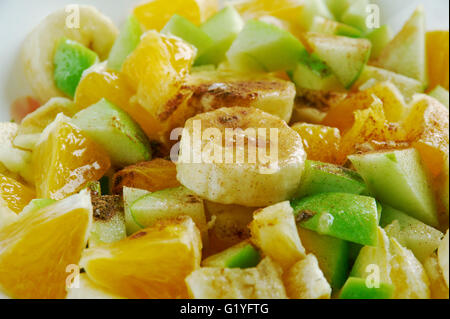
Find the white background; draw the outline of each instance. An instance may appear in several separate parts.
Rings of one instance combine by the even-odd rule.
[[[0,121],[9,121],[9,106],[14,99],[30,93],[26,82],[23,77],[21,66],[18,59],[18,55],[21,43],[27,34],[49,13],[70,3],[92,4],[114,20],[117,25],[121,24],[132,8],[140,0],[12,0],[0,0],[0,39],[1,43],[0,50]],[[381,4],[383,23],[387,22],[397,31],[419,3],[423,3],[427,13],[427,21],[428,29],[449,29],[449,0],[373,0],[372,2]]]

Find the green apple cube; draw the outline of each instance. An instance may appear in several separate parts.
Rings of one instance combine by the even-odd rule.
[[[392,37],[393,37],[391,28],[387,25],[383,25],[378,28],[376,28],[371,31],[365,36],[371,41],[372,45],[371,59],[375,59],[379,57],[379,56],[383,50],[392,39]]]
[[[411,250],[419,261],[424,262],[439,246],[440,242],[444,235],[442,232],[406,214],[387,205],[383,205],[383,209],[380,224],[385,230],[390,237],[395,237],[402,245]]]
[[[213,42],[202,54],[197,56],[195,63],[195,65],[217,65],[226,59],[226,53],[244,26],[244,22],[238,12],[231,6],[226,6],[226,7],[206,21],[201,27],[201,29]]]
[[[299,234],[302,243],[308,253],[314,254],[317,258],[320,268],[323,272],[325,277],[330,284],[333,290],[341,288],[348,276],[349,270],[349,242],[329,236],[321,235],[313,231],[299,227]]]
[[[326,4],[330,11],[338,21],[340,20],[342,15],[348,8],[351,4],[359,0],[325,0],[325,4]]]
[[[212,46],[214,42],[202,29],[191,22],[187,19],[179,15],[175,14],[161,31],[162,34],[171,35],[178,37],[184,40],[195,47],[197,50],[197,56],[202,56],[205,51]]]
[[[419,6],[400,31],[381,53],[379,57],[376,61],[376,65],[381,67],[417,80],[425,84],[427,83],[427,67],[426,52],[425,35],[426,31],[425,20],[425,15],[423,11],[423,7]]]
[[[97,55],[94,51],[90,50],[78,42],[70,40],[66,38],[62,38],[59,42],[56,48],[53,60],[53,64],[54,70],[53,74],[56,87],[68,96],[72,98],[74,97],[76,89],[81,79],[83,72],[96,63],[97,63],[99,59]]]
[[[346,282],[340,293],[339,298],[342,299],[358,299],[362,300],[373,299],[393,299],[395,288],[392,284],[380,283],[378,287],[368,287],[365,279],[360,278],[350,277]]]
[[[354,27],[364,32],[368,30],[367,22],[367,18],[368,14],[367,9],[369,5],[369,0],[356,0],[349,6],[345,12],[341,15],[340,20],[344,23]]]
[[[449,108],[449,91],[440,86],[438,86],[432,90],[429,94],[432,97],[436,99],[448,108]]]
[[[127,234],[129,236],[141,230],[142,228],[135,220],[132,214],[131,209],[132,205],[139,199],[151,193],[148,191],[134,188],[124,187],[123,190],[124,214],[125,212],[125,222]]]
[[[265,71],[269,72],[294,69],[302,56],[308,55],[305,48],[301,42],[290,33],[275,26],[261,21],[251,20],[246,23],[243,30],[238,36],[227,53],[228,59],[232,68],[241,71]]]
[[[333,35],[350,37],[353,38],[359,38],[363,36],[363,33],[359,30],[351,26],[321,17],[322,16],[316,16],[313,21],[312,25],[309,29],[310,32],[314,32]]]
[[[256,267],[261,260],[261,256],[257,249],[248,241],[244,241],[222,252],[207,258],[202,262],[202,267],[234,268],[249,268]]]
[[[346,88],[350,88],[360,75],[370,56],[371,44],[369,40],[365,39],[357,39],[345,37],[330,35],[315,33],[305,33],[305,39],[316,55],[330,67],[333,72],[344,86]]]
[[[303,3],[302,10],[300,16],[300,25],[306,30],[310,29],[314,21],[314,18],[318,16],[321,17],[326,18],[330,20],[334,20],[334,17],[327,6],[323,0],[304,0]]]
[[[315,231],[320,234],[325,235],[364,245],[372,246],[376,246],[378,242],[377,227],[378,229],[378,214],[377,203],[374,198],[365,196],[343,193],[324,193],[297,200],[291,202],[298,225],[304,228]]]
[[[301,184],[298,195],[300,198],[314,195],[322,193],[347,193],[359,195],[366,191],[366,186],[364,181],[359,174],[352,170],[346,168],[331,164],[307,160],[306,162]]]
[[[151,159],[151,151],[150,144],[146,136],[142,130],[131,118],[128,114],[110,102],[103,98],[101,101],[81,111],[74,116],[73,123],[88,135],[93,140],[105,149],[110,156],[112,163],[116,166],[123,167]]]
[[[369,190],[378,200],[402,211],[420,220],[425,223],[434,227],[438,226],[437,210],[434,195],[418,151],[414,149],[380,152],[349,156],[350,160],[358,172],[363,178],[368,186]]]
[[[343,91],[344,88],[337,78],[328,67],[322,72],[318,72],[317,70],[313,70],[310,66],[304,63],[298,63],[291,76],[292,80],[296,85],[297,88],[304,89],[322,91]]]
[[[134,51],[140,42],[140,39],[143,33],[139,22],[135,16],[130,15],[121,30],[111,50],[108,58],[107,67],[112,70],[120,72],[123,64],[125,60],[129,55],[130,53]]]

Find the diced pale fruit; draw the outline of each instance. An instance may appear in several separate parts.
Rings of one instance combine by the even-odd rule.
[[[388,236],[396,238],[402,245],[411,250],[420,261],[423,262],[439,247],[443,234],[438,230],[425,224],[418,220],[406,214],[387,205],[383,205],[380,224],[385,230]]]
[[[321,234],[330,236],[360,244],[372,246],[376,246],[378,241],[377,237],[378,215],[377,205],[376,200],[370,197],[351,194],[339,193],[324,193],[292,201],[292,206],[294,208],[296,219],[299,225],[307,229],[315,231]]]
[[[377,60],[376,65],[381,67],[417,80],[426,85],[427,79],[427,74],[425,36],[426,29],[425,24],[425,14],[422,6],[419,6],[411,17],[405,24],[402,29],[384,49]]]
[[[286,294],[282,279],[282,271],[280,267],[267,256],[256,268],[240,269],[202,268],[194,271],[185,279],[189,290],[189,296],[194,299],[287,299]]]
[[[315,16],[312,24],[308,31],[313,32],[335,35],[340,36],[344,36],[356,38],[362,37],[363,33],[359,30],[353,27],[339,22],[324,18],[320,16]]]
[[[78,287],[68,288],[68,292],[66,298],[67,299],[84,299],[82,300],[89,299],[122,299],[121,297],[117,296],[106,290],[102,287],[97,285],[91,281],[85,273],[79,275],[78,279]]]
[[[323,0],[304,0],[303,3],[301,13],[299,19],[300,23],[304,30],[310,29],[314,22],[315,17],[319,17],[326,18],[331,20],[335,19],[333,15],[329,10]]]
[[[123,187],[123,200],[124,204],[125,220],[127,235],[131,235],[141,230],[141,226],[137,224],[131,212],[131,206],[139,199],[150,193],[149,191],[133,188],[127,187]]]
[[[245,241],[214,255],[209,257],[202,262],[202,267],[230,268],[247,268],[256,267],[261,260],[260,254],[253,246],[249,241]]]
[[[185,277],[200,266],[201,252],[202,245],[199,232],[191,218],[184,217],[173,220],[167,220],[152,227],[140,231],[122,241],[85,250],[80,264],[85,270],[89,278],[95,283],[102,286],[113,293],[131,299],[176,299],[188,297],[187,288],[184,282]]]
[[[299,237],[292,208],[289,202],[283,202],[255,212],[252,223],[249,226],[252,237],[252,241],[265,255],[269,256],[282,266],[286,270],[301,259],[305,257],[305,250]]]
[[[438,224],[436,205],[433,192],[429,183],[428,178],[418,152],[414,149],[397,150],[348,156],[350,160],[358,172],[366,182],[369,189],[380,201],[400,210],[424,222],[429,225],[436,227]]]
[[[57,201],[50,199],[34,199],[30,201],[30,202],[23,210],[21,214],[26,214],[35,212],[39,210],[55,203]]]
[[[346,10],[340,17],[340,21],[356,28],[364,32],[368,31],[367,20],[368,13],[367,9],[369,5],[369,0],[357,0],[352,2]]]
[[[12,122],[17,123],[21,123],[23,119],[24,118],[29,114],[33,112],[38,109],[41,105],[39,101],[34,98],[30,96],[25,96],[14,100],[10,107],[10,114]]]
[[[107,65],[108,69],[119,72],[121,70],[123,63],[130,53],[136,48],[140,41],[140,37],[142,36],[142,30],[138,20],[135,16],[131,15],[127,19],[120,32],[109,54],[108,61]]]
[[[113,165],[122,167],[151,159],[151,151],[150,144],[145,134],[129,115],[121,109],[105,99],[81,111],[74,116],[73,123],[78,127],[109,154]]]
[[[313,254],[308,254],[305,258],[292,266],[283,276],[287,294],[290,299],[329,299],[331,295],[331,288],[319,266],[317,259]]]
[[[292,79],[298,88],[304,89],[315,90],[332,91],[334,90],[339,91],[344,89],[342,85],[338,79],[328,67],[321,71],[315,70],[309,65],[305,63],[298,63],[294,70]]]
[[[432,90],[429,94],[430,96],[435,98],[436,99],[448,108],[449,108],[449,91],[440,86],[437,86],[436,88]]]
[[[395,288],[392,284],[380,283],[378,287],[368,287],[365,279],[352,277],[347,280],[347,281],[341,291],[339,297],[341,299],[391,299],[394,295]]]
[[[343,13],[347,10],[349,6],[355,2],[355,0],[325,0],[325,2],[331,12],[335,17],[338,20],[340,20]]]
[[[447,229],[447,232],[438,249],[438,258],[440,267],[446,283],[448,288],[449,284],[449,232]]]
[[[371,46],[370,40],[362,39],[354,39],[345,37],[315,33],[307,33],[305,36],[305,40],[317,56],[328,65],[343,85],[347,88],[351,87],[360,75],[370,56]]]
[[[378,58],[381,53],[387,45],[392,39],[392,37],[393,37],[391,28],[387,25],[383,25],[378,28],[376,28],[369,32],[366,36],[371,42],[372,46],[371,59],[375,59]]]
[[[443,276],[442,271],[439,265],[437,254],[433,253],[424,261],[423,265],[425,269],[430,281],[430,285],[431,297],[433,299],[449,299],[449,288]]]
[[[343,240],[328,236],[318,234],[318,233],[299,227],[298,231],[303,245],[307,253],[312,254],[317,258],[321,270],[322,270],[325,277],[333,290],[341,288],[345,282],[349,271],[349,262],[350,258],[349,253],[349,243]]]

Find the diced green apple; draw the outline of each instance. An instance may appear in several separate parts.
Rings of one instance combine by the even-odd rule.
[[[244,26],[244,22],[238,12],[231,6],[226,6],[226,7],[210,18],[201,26],[201,30],[206,33],[213,42],[202,54],[197,56],[195,63],[195,65],[211,65],[209,64],[217,65],[226,59],[226,53]]]
[[[341,291],[339,297],[341,299],[363,299],[361,300],[370,299],[392,299],[394,295],[395,288],[392,284],[380,283],[378,287],[368,287],[365,279],[352,277],[347,280],[347,281]]]
[[[314,33],[305,33],[305,39],[316,55],[329,66],[334,73],[343,85],[347,88],[351,87],[352,85],[359,77],[370,56],[371,44],[367,39],[359,39]]]
[[[90,50],[79,43],[66,38],[62,38],[57,46],[53,59],[54,75],[54,79],[56,87],[68,96],[72,98],[74,97],[76,89],[81,79],[83,72],[97,62],[99,59],[97,55],[94,51]]]
[[[244,28],[233,43],[227,54],[230,64],[232,68],[241,71],[268,71],[268,72],[294,69],[302,56],[308,55],[305,48],[301,42],[290,33],[275,26],[261,21],[251,20],[246,23]]]
[[[360,175],[354,171],[346,168],[331,164],[307,160],[306,162],[301,184],[298,195],[300,198],[314,195],[322,193],[347,193],[359,195],[366,191],[366,185]]]
[[[432,90],[429,94],[432,97],[436,99],[448,108],[449,108],[449,91],[440,86],[438,86]]]
[[[261,255],[253,246],[249,241],[244,241],[222,252],[215,255],[209,257],[202,262],[202,267],[234,268],[247,268],[256,267],[261,260]]]
[[[328,67],[321,72],[312,69],[312,67],[304,63],[298,63],[292,75],[292,79],[295,84],[297,88],[312,90],[323,91],[343,91],[344,88],[337,78]]]
[[[187,19],[175,13],[166,25],[162,30],[161,33],[168,35],[172,35],[180,38],[184,40],[194,46],[197,50],[197,56],[202,56],[205,51],[212,46],[214,42],[202,29],[191,22]]]
[[[135,220],[131,212],[131,206],[139,199],[151,193],[148,191],[134,188],[124,187],[123,190],[123,200],[124,204],[125,220],[127,235],[131,235],[142,229],[142,228]]]
[[[376,65],[392,71],[415,79],[425,84],[427,83],[427,71],[425,35],[426,30],[425,23],[425,16],[422,5],[416,9],[416,10],[400,31],[381,53],[379,57],[376,61]]]
[[[349,6],[358,0],[325,0],[325,2],[330,11],[335,17],[338,21],[340,20],[343,13],[347,10]]]
[[[307,252],[315,255],[318,260],[320,268],[323,272],[332,289],[340,289],[344,283],[349,273],[349,242],[329,236],[321,235],[313,231],[299,227],[299,234],[301,241]]]
[[[334,20],[334,17],[323,0],[304,0],[303,3],[302,10],[300,16],[300,24],[305,30],[309,30],[313,23],[315,17],[319,16],[330,20]]]
[[[363,33],[359,30],[351,26],[318,16],[317,15],[314,19],[312,24],[308,31],[326,34],[356,38],[359,38],[363,36]]]
[[[378,241],[377,231],[378,223],[378,214],[377,203],[374,198],[352,194],[340,193],[323,193],[298,200],[294,200],[291,204],[294,210],[297,222],[301,227],[318,232],[320,234],[326,235],[364,245],[372,246],[376,246]]]
[[[367,9],[369,4],[369,0],[357,0],[350,4],[350,5],[342,15],[341,14],[340,20],[344,23],[354,27],[364,32],[368,31],[367,20],[366,22],[368,14]]]
[[[372,45],[371,59],[375,59],[379,57],[379,56],[383,50],[392,39],[392,37],[393,37],[391,28],[387,25],[383,25],[378,28],[376,28],[371,31],[365,36],[371,41]]]
[[[378,200],[402,211],[434,227],[438,226],[438,221],[436,204],[433,192],[426,173],[417,150],[412,149],[371,153],[359,155],[352,155],[348,157],[358,172],[363,178],[368,186],[369,190]]]
[[[444,234],[438,230],[406,214],[387,205],[383,205],[383,210],[380,224],[385,230],[390,237],[394,237],[404,246],[413,252],[419,261],[423,262],[438,248]]]
[[[141,35],[143,33],[139,22],[135,16],[131,14],[128,18],[121,30],[111,50],[108,58],[107,67],[112,70],[117,71],[121,71],[122,66],[125,60],[130,53],[134,51],[140,42]]]
[[[73,123],[80,128],[91,138],[106,150],[109,154],[114,165],[122,167],[151,159],[151,149],[150,144],[145,134],[142,130],[127,113],[105,99],[81,111],[74,116]]]

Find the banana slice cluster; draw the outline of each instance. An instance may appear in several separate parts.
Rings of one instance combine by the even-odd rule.
[[[180,150],[177,165],[177,178],[186,187],[190,189],[200,196],[213,202],[224,204],[235,204],[251,207],[265,207],[291,198],[295,193],[300,183],[306,157],[301,137],[282,120],[274,116],[255,108],[232,107],[219,109],[215,111],[201,114],[189,119],[186,123],[179,146]]]
[[[39,99],[41,103],[46,103],[50,98],[64,95],[58,90],[54,83],[53,72],[53,57],[56,45],[61,38],[65,37],[80,43],[96,52],[102,60],[106,59],[118,34],[118,30],[111,20],[105,16],[92,6],[78,5],[74,5],[59,10],[46,17],[27,37],[22,48],[22,62],[24,67],[24,71],[35,97]]]

